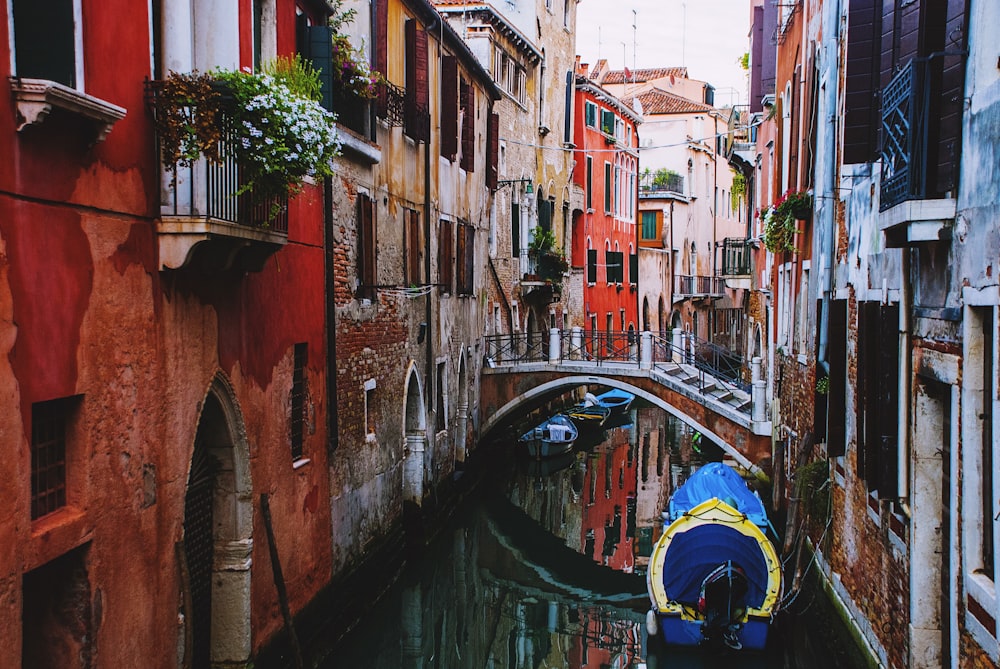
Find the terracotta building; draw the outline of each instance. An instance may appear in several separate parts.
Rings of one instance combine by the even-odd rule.
[[[584,193],[584,213],[574,223],[572,259],[574,265],[583,269],[583,310],[579,319],[585,332],[594,337],[593,347],[604,346],[608,355],[614,351],[637,346],[638,245],[636,215],[639,161],[637,128],[641,117],[636,112],[587,77],[586,67],[581,65],[576,78],[575,130],[577,159],[573,177]]]

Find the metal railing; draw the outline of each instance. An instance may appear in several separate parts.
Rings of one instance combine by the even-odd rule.
[[[673,172],[661,173],[653,172],[641,175],[639,181],[639,191],[640,195],[650,195],[656,193],[672,193],[684,195],[684,176]]]
[[[742,358],[723,348],[695,337],[685,331],[677,336],[652,334],[652,364],[661,368],[668,363],[683,364],[696,369],[698,389],[702,390],[711,385],[724,389],[737,390],[744,392],[750,392],[750,371]]]
[[[880,193],[880,210],[885,210],[910,199],[923,199],[926,190],[928,114],[930,98],[928,88],[928,61],[914,58],[896,74],[882,93],[882,175]]]
[[[377,117],[385,122],[391,127],[401,127],[404,123],[406,105],[405,104],[405,90],[389,82],[385,81],[379,83],[375,100],[376,112]]]
[[[722,296],[724,293],[725,283],[723,278],[710,276],[676,275],[674,278],[674,288],[673,293],[675,297],[692,296]]]
[[[161,172],[161,214],[169,216],[207,218],[248,227],[266,228],[273,232],[288,233],[288,197],[262,196],[252,190],[241,191],[246,184],[235,148],[238,140],[225,104],[232,104],[224,95],[221,117],[221,135],[218,148],[218,162],[201,157],[186,164],[178,161],[169,169],[159,161]],[[160,88],[160,82],[150,80],[147,84],[147,95],[153,101]],[[157,137],[157,148],[159,154],[159,137]]]
[[[725,277],[746,276],[751,275],[751,243],[745,238],[724,238],[722,248],[722,260],[721,275]]]

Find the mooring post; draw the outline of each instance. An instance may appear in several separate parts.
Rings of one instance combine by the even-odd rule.
[[[766,419],[766,385],[762,378],[762,364],[761,357],[755,355],[751,362],[751,376],[752,380],[751,397],[751,414],[753,422],[764,422]]]
[[[561,362],[561,333],[559,329],[555,328],[550,328],[549,355],[548,364],[556,365]]]
[[[571,331],[570,350],[570,359],[579,359],[583,358],[583,329],[578,326],[574,326]]]
[[[648,331],[644,331],[640,333],[640,369],[644,369],[647,370],[652,368],[652,333]]]

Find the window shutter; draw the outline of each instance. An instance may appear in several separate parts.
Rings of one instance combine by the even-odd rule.
[[[590,156],[586,156],[586,206],[588,210],[593,208],[593,192],[593,158]]]
[[[467,226],[463,223],[458,223],[456,231],[456,262],[457,266],[456,271],[456,291],[459,295],[464,294],[467,278],[467,274],[468,268],[465,259],[467,251],[466,245],[467,241],[465,230]]]
[[[487,186],[492,190],[497,189],[498,179],[499,131],[499,114],[495,113],[491,113],[489,118],[488,133],[488,159]]]
[[[404,209],[406,220],[406,266],[405,270],[407,283],[411,285],[419,285],[421,282],[420,272],[421,240],[419,221],[419,214],[416,210]]]
[[[376,281],[376,249],[375,222],[373,202],[365,193],[359,193],[357,200],[358,240],[357,261],[358,267],[357,271],[359,283],[358,292],[359,297],[370,299],[374,297]]]
[[[638,254],[629,254],[629,282],[634,285],[638,283],[638,278],[639,274],[638,269]]]
[[[47,2],[38,2],[31,0],[15,0],[12,7],[13,13],[15,64],[16,75],[20,77],[46,79],[75,88],[75,40],[73,0],[51,0]]]
[[[605,163],[604,194],[604,209],[606,213],[611,213],[612,183],[611,163]]]
[[[460,87],[460,102],[463,113],[461,142],[462,152],[460,164],[461,168],[468,172],[474,172],[475,157],[474,153],[475,141],[475,88],[463,78]]]
[[[575,79],[573,71],[566,71],[566,94],[565,103],[564,136],[564,142],[568,143],[571,141],[573,117],[574,81]]]
[[[608,284],[614,283],[615,277],[615,271],[613,266],[614,262],[613,252],[607,249],[605,252],[605,279]]]
[[[830,368],[828,392],[828,456],[833,457],[844,456],[846,435],[845,424],[846,362],[847,300],[833,300],[831,304],[831,309],[828,325],[828,360]]]
[[[511,235],[512,257],[516,258],[520,256],[520,219],[519,204],[515,202],[511,206]]]
[[[551,230],[551,211],[552,211],[549,200],[538,200],[538,227],[547,231]]]
[[[429,118],[427,114],[429,97],[428,80],[428,54],[427,35],[414,18],[405,23],[405,59],[406,114],[404,129],[407,135],[418,141],[427,141],[429,137]]]
[[[475,247],[475,226],[468,224],[465,227],[465,235],[466,237],[464,261],[466,270],[466,278],[464,294],[469,295],[473,294],[474,290],[474,283],[475,255],[474,251]]]
[[[388,0],[374,0],[375,4],[375,23],[374,66],[376,70],[387,78],[388,72],[387,64],[388,56],[387,44],[388,42]]]
[[[899,348],[899,303],[880,307],[880,326],[878,356],[878,393],[877,414],[879,418],[879,430],[880,440],[878,489],[884,496],[895,496],[898,486],[898,370]]]
[[[321,97],[320,104],[327,110],[333,110],[333,72],[332,47],[333,29],[325,25],[314,25],[306,27],[307,41],[307,52],[303,55],[308,58],[314,68],[319,74],[321,85]]]
[[[439,287],[442,293],[452,293],[454,257],[453,256],[453,246],[452,223],[443,219],[439,221],[439,259],[438,263],[439,281]]]
[[[615,123],[615,116],[613,111],[601,109],[601,132],[610,135],[614,135]]]
[[[849,6],[847,52],[847,66],[845,86],[844,163],[861,163],[870,162],[874,156],[880,121],[878,98],[879,54],[881,43],[881,0],[852,0]]]
[[[587,282],[592,284],[597,282],[597,249],[587,249]]]
[[[440,137],[441,155],[451,161],[455,160],[458,150],[458,62],[456,56],[444,56],[442,61],[441,106],[441,133]]]

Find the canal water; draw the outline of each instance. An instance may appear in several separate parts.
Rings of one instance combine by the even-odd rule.
[[[331,629],[306,645],[306,666],[400,669],[470,669],[758,667],[861,667],[859,657],[819,590],[809,582],[796,593],[786,592],[787,605],[776,620],[768,649],[760,653],[702,649],[684,650],[667,648],[646,633],[645,614],[649,607],[645,578],[648,556],[662,528],[661,512],[672,492],[703,462],[723,459],[723,454],[658,407],[634,407],[626,417],[595,435],[582,435],[572,454],[538,463],[518,452],[513,442],[493,445],[507,454],[476,487],[449,524],[416,559],[410,560],[391,588],[345,632]],[[342,611],[329,611],[331,619],[351,619]]]

